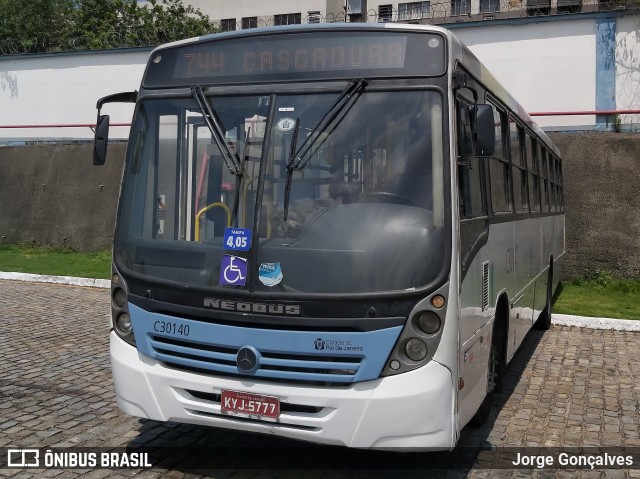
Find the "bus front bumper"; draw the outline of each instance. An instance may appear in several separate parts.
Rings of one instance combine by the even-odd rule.
[[[270,434],[312,442],[352,447],[400,450],[449,449],[455,445],[456,437],[452,375],[448,369],[433,361],[421,368],[407,373],[354,384],[344,387],[318,387],[260,381],[243,378],[218,377],[171,369],[144,355],[123,341],[112,330],[110,340],[111,363],[118,405],[126,414],[161,421],[170,421]],[[222,413],[219,395],[223,389],[276,397],[280,398],[281,412],[278,422],[271,422],[257,418],[250,420],[240,420]]]

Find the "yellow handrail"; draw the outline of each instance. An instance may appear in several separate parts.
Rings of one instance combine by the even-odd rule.
[[[207,211],[211,209],[216,207],[220,207],[224,209],[226,213],[227,217],[227,227],[231,227],[231,214],[230,210],[226,204],[220,202],[216,202],[218,203],[213,203],[203,208],[196,214],[195,219],[196,224],[195,235],[195,241],[200,241],[200,219],[203,214]]]

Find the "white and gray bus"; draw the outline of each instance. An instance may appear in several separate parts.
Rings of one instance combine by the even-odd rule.
[[[486,420],[493,395],[501,390],[504,370],[532,326],[549,329],[553,293],[560,277],[565,244],[561,161],[558,149],[478,60],[450,31],[434,27],[405,25],[327,24],[256,29],[212,35],[161,46],[152,52],[139,90],[99,99],[94,164],[104,164],[109,120],[100,110],[106,102],[136,102],[122,182],[113,252],[111,357],[118,407],[134,416],[272,434],[308,441],[361,448],[404,449],[453,448],[465,424]]]

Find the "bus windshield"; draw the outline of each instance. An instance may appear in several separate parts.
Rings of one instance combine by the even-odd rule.
[[[443,159],[443,107],[441,94],[431,90],[369,91],[365,88],[336,109],[344,92],[292,94],[217,96],[206,92],[200,97],[144,99],[138,106],[130,140],[117,227],[114,255],[117,266],[146,276],[214,289],[281,293],[346,294],[413,290],[436,279],[443,266],[445,242]],[[240,166],[240,173],[229,166],[231,161]],[[212,128],[209,112],[219,130]]]

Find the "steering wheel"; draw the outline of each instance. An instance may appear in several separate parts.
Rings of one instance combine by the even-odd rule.
[[[363,202],[367,202],[367,200],[373,200],[373,202],[385,203],[398,204],[412,206],[417,206],[415,202],[404,196],[393,193],[387,192],[371,192],[364,194],[361,198]]]

